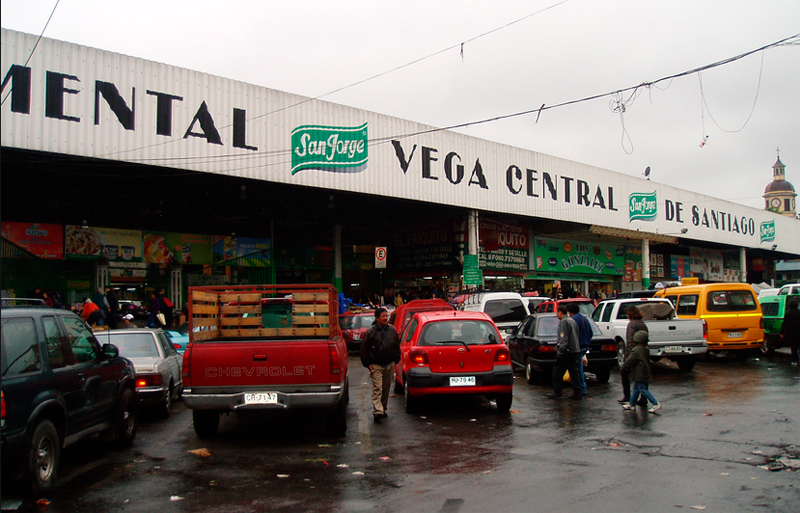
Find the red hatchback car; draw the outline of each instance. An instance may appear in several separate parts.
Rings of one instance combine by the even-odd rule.
[[[374,311],[370,311],[361,313],[351,313],[347,312],[339,316],[339,324],[348,349],[348,351],[356,351],[360,350],[361,344],[367,330],[375,322],[375,316]]]
[[[450,311],[417,313],[405,329],[401,343],[401,362],[395,366],[395,389],[397,393],[403,393],[406,411],[411,413],[416,410],[422,397],[428,395],[467,394],[482,395],[495,400],[499,411],[506,412],[510,409],[512,401],[513,372],[510,359],[510,353],[492,319],[484,312]]]

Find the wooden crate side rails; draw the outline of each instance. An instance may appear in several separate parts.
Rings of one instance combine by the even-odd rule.
[[[330,308],[329,304],[323,303],[317,303],[305,304],[293,303],[292,308],[294,314],[303,313],[328,313]]]
[[[201,302],[217,303],[219,299],[219,294],[210,292],[198,291],[191,291],[191,300],[196,303]]]
[[[220,331],[216,330],[205,330],[207,331],[192,332],[192,340],[196,342],[211,340],[217,339],[221,337]]]
[[[195,327],[208,327],[217,326],[220,320],[216,318],[203,318],[195,317],[191,319],[190,326]]]
[[[258,293],[244,293],[240,294],[234,293],[219,294],[219,301],[223,303],[235,302],[246,303],[257,303],[261,301],[262,294]]]
[[[223,315],[231,315],[252,314],[260,317],[262,313],[262,309],[261,305],[236,305],[234,306],[223,306],[219,308],[219,313]]]
[[[218,319],[218,326],[222,329],[227,329],[227,327],[250,326],[254,326],[261,327],[262,323],[262,319],[259,317],[250,317],[246,318],[238,317],[227,317]]]
[[[206,315],[218,315],[220,312],[220,307],[216,305],[201,305],[193,304],[191,306],[193,315],[203,314]]]
[[[329,328],[271,328],[249,329],[236,329],[224,328],[219,330],[223,337],[249,337],[253,338],[258,337],[329,337],[330,332]]]
[[[328,292],[294,292],[292,295],[292,299],[297,302],[307,302],[328,301],[330,298]]]
[[[293,325],[328,325],[330,324],[328,315],[317,315],[313,316],[307,315],[309,316],[293,316]]]

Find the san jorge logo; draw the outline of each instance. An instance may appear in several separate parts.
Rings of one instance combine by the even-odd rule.
[[[773,221],[763,222],[760,225],[760,242],[774,241],[776,233],[775,223],[773,219]]]
[[[655,191],[651,193],[632,193],[629,197],[629,222],[634,220],[655,221],[657,214],[657,197]]]
[[[341,173],[357,173],[366,169],[368,160],[368,148],[367,123],[357,127],[338,127],[311,125],[305,125],[295,128],[291,133],[292,155],[292,176],[300,171],[313,169]]]

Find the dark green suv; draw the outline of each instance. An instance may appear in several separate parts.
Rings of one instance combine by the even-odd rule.
[[[118,349],[111,344],[100,345],[87,324],[78,316],[68,311],[50,308],[36,300],[2,300],[0,360],[2,407],[1,434],[3,475],[23,478],[37,494],[54,488],[61,449],[84,437],[99,433],[106,440],[120,446],[132,444],[137,428],[135,376],[132,362],[119,356]]]

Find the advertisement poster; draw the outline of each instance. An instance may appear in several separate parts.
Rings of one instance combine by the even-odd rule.
[[[673,255],[671,258],[671,276],[669,277],[675,278],[692,277],[693,275],[691,268],[691,259],[687,257],[677,256]]]
[[[65,253],[67,258],[71,259],[94,258],[103,255],[110,261],[142,261],[142,231],[110,228],[89,227],[85,228],[74,225],[67,225],[65,231]]]
[[[642,270],[643,266],[642,259],[642,249],[640,245],[636,246],[632,245],[626,245],[624,248],[625,255],[624,272],[622,281],[629,282],[642,282]]]
[[[481,221],[479,226],[480,230],[480,268],[509,271],[527,271],[529,267],[529,259],[528,228],[488,221]]]
[[[170,264],[174,261],[184,264],[190,264],[207,265],[211,264],[211,235],[188,234],[167,232],[148,232],[144,233],[143,243],[144,251],[144,261],[148,263]]]
[[[534,256],[535,260],[535,270],[540,271],[583,274],[624,275],[625,251],[622,246],[603,244],[588,243],[579,241],[568,241],[560,239],[536,237],[535,242]]]
[[[266,267],[271,265],[271,241],[266,239],[231,236],[213,236],[212,241],[211,256],[213,263],[223,262],[233,260],[237,260],[237,265],[251,267]]]
[[[456,256],[456,241],[452,224],[432,222],[418,225],[405,225],[397,229],[393,234],[391,250],[395,269],[403,271],[445,269],[453,267],[457,261]]]
[[[690,248],[690,254],[694,276],[699,277],[706,281],[719,282],[723,281],[723,255],[721,251],[715,250],[709,250],[698,248]]]
[[[38,257],[45,259],[64,259],[64,226],[55,224],[47,224],[12,222],[2,222],[0,226],[2,237]]]

